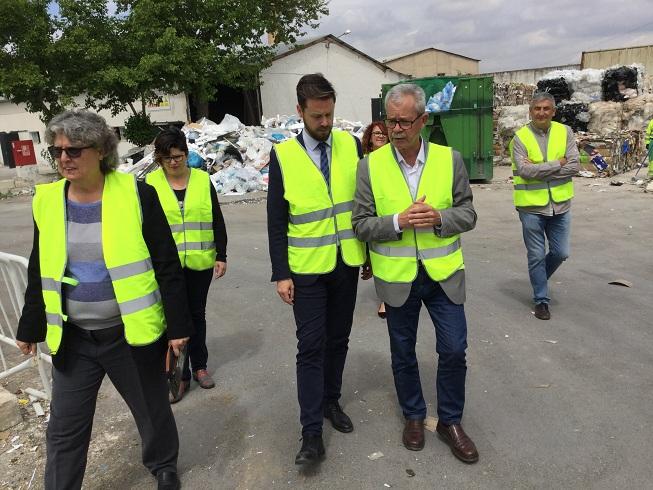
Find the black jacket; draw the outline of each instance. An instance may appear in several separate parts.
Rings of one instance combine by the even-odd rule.
[[[167,323],[166,338],[171,339],[189,337],[193,332],[193,326],[188,306],[184,278],[175,244],[155,189],[144,182],[138,182],[137,187],[143,215],[143,224],[142,233],[150,254],[155,274],[159,287]],[[34,229],[33,248],[29,259],[28,272],[28,282],[25,295],[25,303],[18,326],[16,338],[20,341],[34,343],[45,341],[47,325],[46,324],[45,309],[42,293],[39,259],[39,231],[35,222]],[[54,364],[64,349],[66,335],[64,326],[64,334],[61,348],[53,358]],[[147,350],[148,346],[133,349],[136,351]]]
[[[292,278],[288,262],[288,240],[287,236],[289,209],[289,204],[284,198],[284,188],[282,174],[276,153],[273,148],[270,156],[269,169],[269,177],[267,203],[267,212],[269,251],[272,267],[272,274],[271,281],[277,281]],[[359,161],[363,156],[362,145],[355,136]],[[297,136],[297,140],[304,148],[305,146],[302,134]]]

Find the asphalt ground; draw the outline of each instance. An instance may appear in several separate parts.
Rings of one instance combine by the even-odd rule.
[[[476,229],[462,236],[467,273],[468,368],[466,405],[463,425],[478,447],[481,460],[473,466],[460,463],[434,433],[426,432],[426,446],[422,452],[406,451],[401,442],[402,420],[393,385],[386,324],[376,316],[377,301],[372,283],[361,281],[340,402],[355,424],[354,433],[340,434],[325,421],[326,461],[310,470],[298,470],[293,461],[301,442],[295,378],[296,342],[292,309],[280,301],[270,281],[264,194],[226,199],[223,206],[229,238],[227,275],[212,285],[207,306],[209,369],[218,383],[214,390],[201,390],[194,382],[188,396],[174,406],[181,442],[179,466],[184,488],[256,489],[279,488],[333,489],[530,488],[653,488],[651,409],[653,386],[652,256],[653,230],[653,196],[629,183],[632,173],[616,177],[626,185],[609,186],[609,179],[577,179],[572,219],[571,256],[551,279],[551,321],[539,321],[532,314],[531,293],[519,220],[512,203],[507,167],[496,168],[493,183],[473,185],[475,204],[479,217]],[[138,435],[124,403],[108,381],[104,382],[97,410],[85,488],[154,488],[154,481],[140,464]],[[32,228],[29,198],[0,201],[0,250],[27,256],[31,248]],[[433,325],[424,309],[421,316],[417,351],[429,415],[435,416],[435,338]],[[633,286],[608,285],[614,279],[627,279]],[[377,451],[384,454],[377,460],[368,457]],[[36,482],[43,472],[36,464]],[[34,468],[24,468],[28,480]]]

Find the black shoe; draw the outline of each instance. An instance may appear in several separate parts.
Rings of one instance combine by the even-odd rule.
[[[179,479],[177,473],[172,471],[160,471],[157,475],[158,490],[178,490],[182,487]]]
[[[548,303],[540,303],[535,305],[534,312],[535,317],[541,320],[549,320],[551,317],[548,307]]]
[[[316,463],[324,456],[325,452],[322,436],[320,433],[319,435],[305,434],[303,438],[302,446],[295,459],[295,464],[300,465],[304,465]]]
[[[353,432],[353,425],[351,419],[345,414],[337,401],[328,403],[324,408],[324,417],[330,420],[334,428],[339,431],[345,433]]]

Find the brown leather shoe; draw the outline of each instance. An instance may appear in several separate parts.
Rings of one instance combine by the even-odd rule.
[[[201,388],[206,389],[210,389],[215,387],[215,382],[209,374],[206,369],[201,369],[194,372],[193,377],[198,383]]]
[[[551,317],[550,312],[548,308],[548,304],[546,303],[540,303],[535,305],[534,309],[534,313],[535,317],[541,320],[549,320]]]
[[[436,430],[441,439],[450,447],[453,454],[460,460],[469,464],[478,462],[479,456],[474,443],[466,434],[460,424],[445,425],[445,424],[438,422]]]
[[[425,444],[424,431],[424,419],[406,419],[402,440],[405,447],[410,450],[419,451],[423,449]]]

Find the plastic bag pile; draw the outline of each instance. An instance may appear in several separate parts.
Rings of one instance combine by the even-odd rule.
[[[189,150],[188,166],[209,172],[211,181],[219,195],[239,195],[253,191],[267,190],[268,180],[268,164],[273,144],[293,137],[300,133],[304,126],[302,121],[296,116],[277,116],[273,118],[262,118],[262,126],[245,126],[234,116],[227,114],[219,124],[205,118],[193,123],[186,124],[182,129],[186,137]],[[157,168],[151,147],[144,157],[134,165],[124,164],[119,167],[120,171],[136,174],[139,179]],[[363,123],[337,119],[333,122],[335,128],[345,130],[360,138],[365,128]]]

